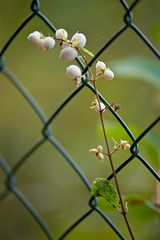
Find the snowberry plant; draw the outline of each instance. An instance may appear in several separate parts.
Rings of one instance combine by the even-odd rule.
[[[114,145],[112,150],[109,145],[109,140],[106,131],[106,127],[104,121],[104,114],[107,109],[106,105],[102,102],[100,100],[96,83],[99,78],[103,78],[105,80],[111,80],[114,78],[114,74],[109,68],[103,61],[98,61],[95,66],[95,69],[93,69],[89,66],[87,58],[84,54],[87,54],[93,57],[93,54],[88,50],[85,47],[87,41],[86,36],[82,33],[77,32],[73,35],[71,39],[68,38],[68,34],[65,29],[61,28],[56,31],[54,37],[46,36],[39,32],[35,31],[29,34],[28,39],[30,42],[38,46],[41,50],[45,51],[52,50],[55,46],[56,42],[59,42],[60,48],[60,59],[67,61],[72,61],[78,56],[82,59],[88,70],[88,75],[87,80],[85,75],[83,75],[81,69],[76,65],[72,64],[66,67],[66,74],[68,78],[72,80],[76,83],[76,87],[79,87],[85,80],[89,81],[93,86],[95,90],[96,95],[95,99],[91,103],[90,109],[94,110],[99,116],[100,120],[104,138],[104,146],[98,144],[98,146],[92,148],[88,151],[93,154],[102,162],[104,162],[105,158],[108,158],[111,168],[115,183],[115,186],[109,181],[105,178],[98,178],[94,180],[92,184],[91,193],[93,197],[98,197],[100,196],[110,203],[123,215],[128,231],[130,235],[131,239],[134,239],[133,233],[130,226],[127,215],[127,204],[121,193],[118,179],[115,170],[113,159],[113,154],[120,150],[125,150],[130,148],[129,141],[119,139],[119,143],[114,140],[113,139]],[[118,110],[119,106],[114,104],[112,107],[114,111]]]

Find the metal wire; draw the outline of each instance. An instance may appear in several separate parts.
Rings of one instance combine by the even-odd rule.
[[[3,191],[0,196],[0,202],[6,199],[7,196],[12,193],[23,205],[39,226],[40,230],[42,230],[46,238],[51,240],[55,239],[54,234],[50,231],[48,226],[27,198],[19,189],[16,185],[16,174],[28,160],[45,142],[49,142],[63,157],[65,161],[69,164],[79,177],[88,190],[91,188],[90,183],[83,172],[75,162],[65,148],[58,141],[53,134],[50,124],[54,122],[55,118],[60,114],[68,103],[80,92],[85,88],[96,94],[94,87],[86,80],[82,85],[71,93],[51,115],[48,119],[37,102],[31,94],[22,84],[6,65],[7,65],[3,58],[4,55],[17,36],[26,25],[36,17],[40,18],[54,33],[57,29],[44,14],[40,10],[40,0],[33,0],[31,4],[31,10],[32,12],[16,30],[6,43],[0,52],[0,70],[28,103],[34,112],[40,119],[43,125],[42,136],[35,144],[31,146],[29,150],[20,158],[12,168],[8,165],[6,159],[2,156],[0,156],[0,164],[2,171],[6,174],[6,178],[5,182],[6,190]],[[144,129],[140,135],[136,138],[123,120],[114,110],[103,96],[99,92],[99,99],[103,102],[114,117],[121,125],[133,143],[130,149],[130,155],[116,170],[117,174],[123,170],[132,161],[136,159],[141,162],[146,169],[151,173],[153,177],[160,181],[160,176],[152,167],[148,162],[139,152],[138,144],[149,131],[159,123],[160,117],[153,121],[149,126]],[[133,22],[133,16],[132,11],[137,5],[140,0],[136,0],[129,6],[125,0],[119,0],[119,4],[123,6],[125,12],[124,15],[124,25],[118,30],[113,35],[99,50],[89,63],[90,67],[104,51],[109,48],[112,43],[130,28],[142,41],[155,56],[160,60],[160,53],[147,38],[141,30]],[[123,235],[106,214],[97,207],[97,198],[91,197],[89,201],[89,209],[84,213],[58,237],[59,240],[63,239],[85,219],[95,212],[100,215],[111,229],[112,229],[119,239],[126,239]],[[82,69],[84,74],[88,77],[87,70],[80,58],[77,57],[77,62]],[[113,174],[112,174],[106,178],[111,181]]]

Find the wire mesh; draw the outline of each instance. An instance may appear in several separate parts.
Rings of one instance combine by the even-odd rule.
[[[39,118],[43,125],[43,128],[41,133],[41,137],[21,158],[17,160],[15,165],[11,168],[3,156],[0,157],[0,165],[6,176],[5,184],[6,188],[0,195],[0,202],[4,201],[9,194],[13,193],[30,214],[39,226],[40,230],[42,230],[47,240],[48,239],[54,239],[54,233],[49,228],[47,224],[24,194],[19,189],[16,185],[16,174],[24,164],[45,142],[49,142],[64,158],[80,178],[85,186],[90,192],[91,185],[83,172],[75,162],[67,151],[56,138],[53,133],[50,125],[70,101],[81,91],[85,88],[88,88],[94,94],[96,94],[94,87],[87,81],[83,82],[82,85],[72,92],[69,97],[64,100],[57,109],[53,112],[49,118],[47,118],[42,108],[31,94],[16,77],[7,66],[7,65],[3,58],[4,54],[8,51],[10,46],[14,41],[18,35],[32,19],[38,16],[55,34],[56,28],[44,14],[40,10],[40,1],[36,0],[33,0],[31,4],[31,10],[32,12],[16,30],[3,47],[0,53],[0,70],[11,83],[17,88],[18,92],[22,95]],[[127,125],[102,95],[99,92],[99,97],[114,117],[121,125],[133,143],[130,149],[130,155],[116,170],[117,174],[123,170],[131,162],[137,158],[142,164],[152,175],[156,179],[160,182],[160,176],[140,153],[138,144],[150,130],[158,124],[160,120],[159,116],[146,128],[141,133],[136,139]],[[122,27],[115,32],[111,38],[105,42],[105,44],[99,50],[89,63],[90,67],[104,51],[111,46],[111,44],[115,41],[130,28],[141,40],[156,57],[160,60],[160,55],[158,51],[148,39],[138,26],[133,23],[133,16],[132,11],[137,5],[140,0],[136,0],[129,6],[125,0],[119,0],[119,2],[123,7],[125,11],[124,18],[124,23]],[[100,215],[108,225],[112,229],[119,239],[125,239],[122,233],[104,212],[97,207],[97,199],[91,196],[88,210],[84,213],[70,226],[58,237],[59,240],[63,239],[85,219],[89,217],[94,212]],[[87,68],[78,56],[76,60],[83,70],[83,74],[87,74]],[[112,173],[108,178],[110,181],[113,177]]]

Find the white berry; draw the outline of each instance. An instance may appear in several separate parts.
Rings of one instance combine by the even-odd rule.
[[[84,34],[80,33],[76,33],[75,36],[74,34],[71,40],[71,41],[73,44],[76,40],[77,42],[78,43],[74,46],[78,48],[83,48],[85,46],[86,42],[86,38]]]
[[[67,31],[64,29],[58,29],[55,33],[56,40],[57,39],[63,40],[64,38],[67,39],[68,35]]]
[[[44,46],[44,39],[40,39],[38,43],[39,48],[40,48],[45,51],[46,50]]]
[[[30,34],[29,33],[28,40],[32,43],[38,43],[40,39],[40,35],[42,35],[37,31],[34,32]]]
[[[69,78],[73,80],[78,80],[76,79],[81,77],[81,71],[79,67],[75,65],[71,65],[66,68],[66,73]]]
[[[106,69],[104,72],[104,76],[103,74],[104,78],[106,78],[108,80],[112,80],[114,78],[114,74],[110,69]]]
[[[77,51],[71,47],[67,47],[62,49],[60,54],[60,58],[67,61],[71,61],[77,57]]]
[[[96,73],[99,74],[105,73],[104,72],[106,69],[106,64],[104,62],[100,61],[98,61],[95,67],[96,67]]]
[[[55,40],[51,37],[46,37],[43,42],[43,45],[45,49],[49,49],[49,50],[53,48],[55,45]]]

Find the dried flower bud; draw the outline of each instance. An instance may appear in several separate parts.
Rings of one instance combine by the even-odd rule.
[[[60,58],[67,61],[71,61],[75,59],[77,56],[77,51],[71,47],[67,47],[62,49],[60,54]]]
[[[44,40],[46,39],[41,38],[43,39],[40,39],[38,43],[38,47],[44,51],[46,50],[45,46],[44,45]]]
[[[116,111],[121,109],[121,106],[120,105],[115,103],[114,101],[111,105],[115,112]]]
[[[98,145],[97,148],[98,152],[103,152],[103,147],[100,145]]]
[[[76,82],[76,87],[80,87],[79,86],[82,82],[83,77],[81,76],[82,77],[77,77]]]
[[[89,149],[89,152],[97,154],[96,153],[98,152],[97,149],[98,148],[96,148]]]
[[[64,29],[58,29],[55,33],[55,35],[56,39],[63,40],[63,39],[67,39],[68,35],[67,31]]]
[[[106,106],[101,102],[97,102],[99,101],[96,99],[92,102],[92,107],[91,105],[90,109],[94,109],[99,112],[104,112],[106,110]]]
[[[85,46],[86,42],[86,38],[84,34],[80,33],[76,33],[75,36],[74,34],[71,40],[72,44],[73,43],[77,41],[77,44],[76,42],[75,47],[79,48],[83,48]]]
[[[125,150],[130,148],[130,145],[128,141],[124,140],[120,140],[120,147],[124,150]]]
[[[107,69],[105,70],[103,75],[105,79],[110,80],[112,80],[114,77],[114,73],[109,69]]]
[[[88,151],[94,154],[101,160],[103,160],[104,159],[103,148],[101,145],[98,145],[97,148],[93,148]]]
[[[96,67],[96,75],[100,75],[103,74],[106,69],[106,64],[103,62],[102,61],[98,61],[95,67]]]
[[[97,155],[97,157],[101,160],[105,159],[104,158],[104,154],[99,152]]]

